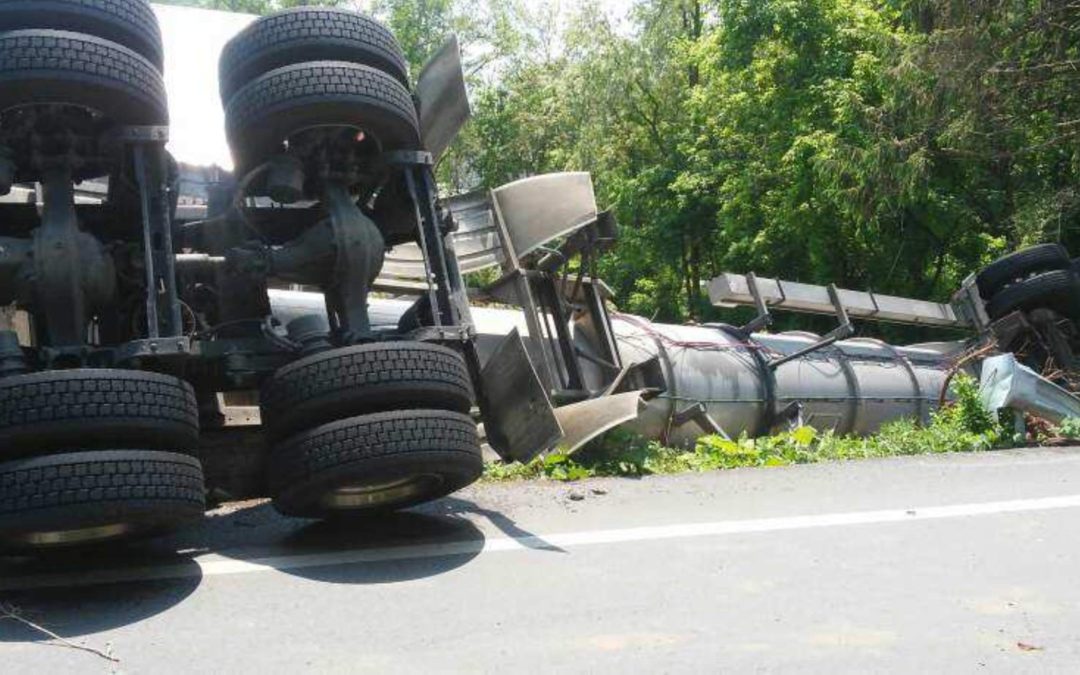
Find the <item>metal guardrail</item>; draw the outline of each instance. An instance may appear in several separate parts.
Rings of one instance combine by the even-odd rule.
[[[1069,418],[1080,418],[1080,399],[1066,390],[1019,363],[1013,353],[987,358],[982,365],[980,395],[989,410],[1011,409],[1025,412],[1058,424]]]

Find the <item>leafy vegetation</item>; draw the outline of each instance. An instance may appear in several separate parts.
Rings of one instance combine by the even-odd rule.
[[[1080,440],[1080,418],[1068,418],[1061,423],[1054,431],[1056,435],[1060,438],[1071,440]]]
[[[923,427],[910,420],[900,420],[885,426],[878,435],[867,438],[843,437],[805,427],[766,438],[729,440],[716,436],[700,438],[693,450],[673,449],[617,431],[573,456],[556,453],[526,465],[490,464],[485,477],[491,481],[544,478],[560,481],[574,481],[592,477],[613,476],[637,476],[709,471],[749,467],[770,467],[823,462],[911,455],[984,451],[1014,443],[994,415],[987,411],[978,397],[978,384],[968,376],[959,376],[953,384],[956,401],[934,415],[930,425]]]

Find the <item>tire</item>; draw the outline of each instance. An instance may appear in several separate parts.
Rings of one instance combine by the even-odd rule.
[[[198,446],[198,408],[193,388],[184,381],[166,375],[136,371],[92,369],[62,371],[48,371],[15,376],[0,379],[0,461],[32,454],[64,452],[70,449],[129,448],[194,453]]]
[[[1065,248],[1058,244],[1045,244],[1028,248],[1003,257],[990,264],[977,275],[976,283],[981,295],[985,299],[990,299],[1008,284],[1040,272],[1068,269],[1071,263],[1068,253]]]
[[[1054,270],[1007,286],[996,294],[987,305],[987,312],[991,319],[999,319],[1016,310],[1030,310],[1044,307],[1052,309],[1069,318],[1080,318],[1080,284],[1076,275],[1069,270]]]
[[[281,368],[264,386],[261,393],[261,407],[267,430],[272,440],[279,440],[299,431],[342,418],[371,413],[405,409],[429,409],[468,413],[474,399],[469,371],[461,355],[449,348],[420,342],[370,344],[343,348],[307,357]]]
[[[321,426],[293,437],[275,447],[268,460],[268,481],[276,508],[283,514],[297,517],[326,518],[347,514],[384,512],[404,508],[444,497],[476,481],[482,473],[483,466],[476,425],[469,416],[445,411],[398,411],[346,419]]]
[[[392,33],[379,22],[368,16],[344,9],[307,7],[297,7],[262,18],[251,24],[225,46],[219,62],[219,84],[222,103],[226,105],[240,88],[252,80],[270,71],[281,67],[313,61],[339,61],[361,64],[383,71],[405,86],[409,86],[408,67],[401,49]]]
[[[169,123],[164,85],[160,74],[151,63],[131,50],[100,38],[69,32],[46,30],[23,30],[0,34],[0,112],[16,107],[39,104],[67,104],[97,111],[117,124],[128,125],[161,125]]]
[[[175,453],[124,450],[55,455],[0,463],[0,549],[13,550],[42,549],[101,543],[106,541],[144,537],[172,530],[201,518],[205,509],[203,474],[199,460]]]
[[[317,126],[350,126],[364,129],[380,143],[383,150],[415,149],[419,147],[419,130],[415,106],[409,93],[400,83],[385,73],[363,65],[328,61],[307,63],[275,69],[247,84],[230,100],[226,110],[226,132],[238,166],[243,170],[249,170],[272,155],[279,153],[286,138],[297,131]]]
[[[0,31],[35,29],[60,30],[86,34],[119,44],[141,55],[160,71],[163,66],[162,38],[156,15],[146,0],[0,0]]]

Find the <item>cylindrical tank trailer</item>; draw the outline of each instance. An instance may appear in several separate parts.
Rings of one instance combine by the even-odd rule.
[[[654,324],[636,316],[614,315],[612,323],[622,357],[626,362],[640,362],[657,356],[667,381],[667,391],[652,400],[632,428],[645,436],[678,445],[690,444],[703,432],[697,424],[670,425],[678,411],[699,402],[724,431],[733,437],[743,434],[764,435],[797,419],[819,430],[832,430],[839,434],[865,435],[874,433],[887,422],[907,417],[927,421],[931,412],[937,405],[950,367],[963,348],[961,342],[898,348],[876,339],[858,338],[836,342],[773,367],[770,362],[804,351],[822,338],[806,332],[744,335],[736,328],[721,326],[679,326]]]

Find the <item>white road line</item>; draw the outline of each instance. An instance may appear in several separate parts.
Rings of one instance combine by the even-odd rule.
[[[915,508],[756,519],[590,531],[511,538],[500,538],[375,549],[229,560],[216,556],[212,559],[196,559],[186,564],[124,569],[90,570],[76,574],[48,574],[0,580],[1,591],[196,577],[221,576],[306,568],[507,552],[539,551],[599,545],[852,526],[924,521],[1066,509],[1080,507],[1080,494],[1057,497]]]

